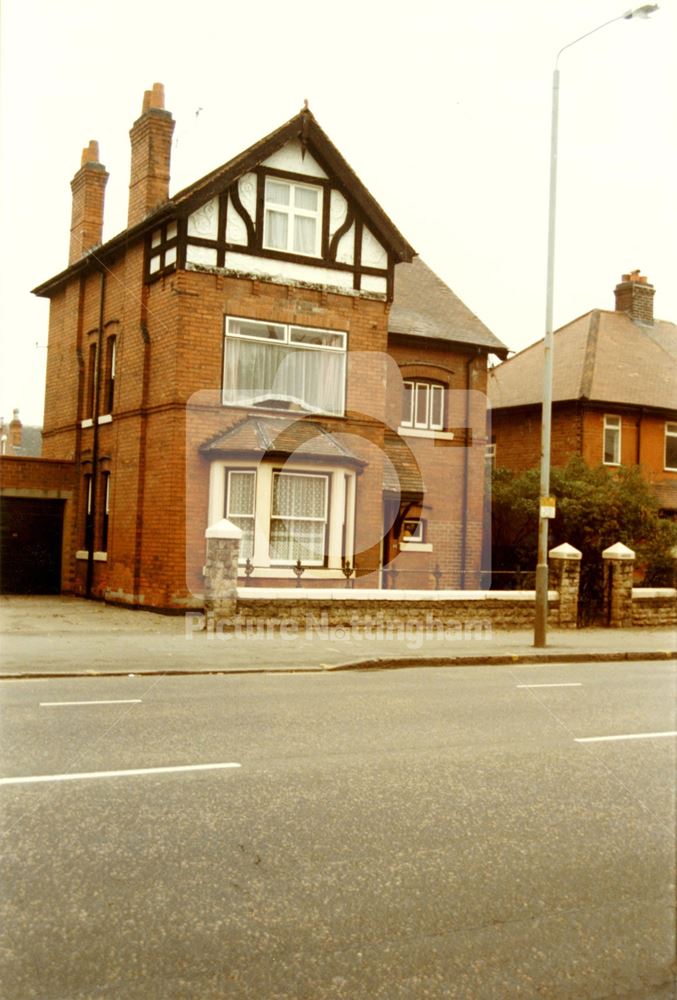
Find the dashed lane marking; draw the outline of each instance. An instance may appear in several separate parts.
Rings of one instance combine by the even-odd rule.
[[[0,785],[10,785],[105,778],[139,776],[184,772],[239,768],[241,764],[233,762],[226,763],[217,763],[149,768],[62,774],[13,777],[0,779]]]

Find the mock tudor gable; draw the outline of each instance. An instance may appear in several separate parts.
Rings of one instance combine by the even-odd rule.
[[[393,298],[395,264],[413,259],[414,251],[327,136],[308,108],[225,164],[171,197],[139,221],[137,208],[130,216],[131,228],[96,249],[99,262],[116,255],[138,236],[146,239],[146,281],[152,281],[180,269],[195,270],[217,268],[239,274],[284,282],[295,281],[331,288],[359,291]],[[150,104],[132,129],[133,167],[140,122],[167,131],[173,123],[154,87],[156,106]],[[38,295],[50,295],[72,274],[93,262],[86,256],[33,291]],[[169,176],[170,145],[163,143],[166,165],[155,164],[155,172]],[[130,188],[130,214],[131,199],[137,184]]]

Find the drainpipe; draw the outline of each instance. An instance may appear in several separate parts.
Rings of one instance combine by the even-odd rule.
[[[462,505],[461,520],[462,525],[460,555],[461,589],[465,589],[466,578],[467,544],[467,527],[468,513],[470,452],[469,439],[471,435],[470,421],[471,415],[470,397],[472,368],[474,363],[474,358],[469,358],[466,364],[466,390],[465,413],[465,438]]]
[[[105,273],[102,269],[100,273],[99,316],[97,350],[95,372],[95,381],[92,450],[92,462],[90,530],[88,540],[88,550],[85,598],[91,598],[94,572],[94,553],[97,521],[96,512],[98,472],[98,424],[100,404],[101,378],[101,367],[103,346],[105,287]]]

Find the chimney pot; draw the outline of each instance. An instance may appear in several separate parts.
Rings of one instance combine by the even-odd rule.
[[[147,90],[144,94],[142,106],[142,114],[144,114],[150,109],[151,105],[151,91]]]
[[[82,150],[81,166],[84,166],[88,163],[99,163],[99,145],[97,140],[90,140],[88,146]]]
[[[164,110],[164,85],[161,83],[153,83],[152,90],[150,97],[150,107]]]

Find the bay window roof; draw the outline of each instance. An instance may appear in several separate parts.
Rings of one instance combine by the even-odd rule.
[[[233,427],[204,443],[200,448],[201,453],[209,457],[236,456],[240,458],[287,458],[293,455],[299,459],[344,465],[363,466],[367,464],[345,446],[337,437],[317,422],[303,419],[283,419],[248,416]]]

